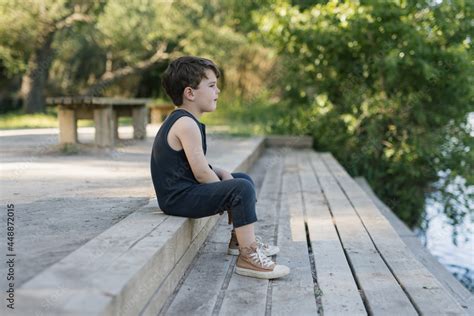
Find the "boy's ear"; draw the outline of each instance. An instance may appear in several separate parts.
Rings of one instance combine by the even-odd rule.
[[[187,98],[185,99],[193,100],[194,97],[194,93],[192,88],[188,87],[186,87],[183,92],[183,97]]]

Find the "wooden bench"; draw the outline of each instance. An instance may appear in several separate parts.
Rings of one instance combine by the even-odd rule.
[[[150,122],[153,124],[157,124],[162,122],[176,107],[175,105],[171,104],[153,104],[149,106],[150,112]]]
[[[59,140],[60,144],[73,144],[78,142],[77,133],[77,119],[93,119],[95,122],[95,144],[102,147],[107,147],[114,146],[115,142],[118,138],[118,120],[120,116],[128,116],[133,118],[133,139],[143,139],[146,137],[147,111],[146,105],[152,100],[148,99],[126,99],[99,97],[53,97],[46,100],[48,105],[58,106],[59,136]]]

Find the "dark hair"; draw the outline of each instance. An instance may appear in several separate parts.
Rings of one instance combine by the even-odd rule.
[[[188,86],[196,90],[203,78],[208,79],[205,73],[206,69],[211,69],[215,74],[218,79],[220,76],[220,72],[215,64],[211,60],[199,57],[191,56],[182,56],[171,62],[162,76],[162,85],[166,92],[170,97],[175,105],[179,106],[183,104],[183,93],[185,88]]]

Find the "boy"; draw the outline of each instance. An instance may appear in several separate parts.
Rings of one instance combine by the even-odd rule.
[[[192,56],[183,56],[171,62],[162,78],[163,87],[178,108],[171,113],[163,123],[155,138],[151,158],[151,172],[153,183],[161,210],[166,214],[191,218],[199,218],[214,215],[230,209],[229,216],[232,220],[234,228],[231,235],[228,253],[238,255],[236,266],[236,273],[256,278],[273,279],[289,274],[289,268],[282,265],[276,265],[268,256],[274,255],[279,251],[278,247],[268,245],[256,240],[253,223],[257,221],[255,210],[256,196],[253,180],[244,173],[234,173],[209,165],[205,156],[207,150],[205,125],[198,120],[203,113],[215,111],[219,90],[216,83],[221,74],[217,67],[211,60]]]

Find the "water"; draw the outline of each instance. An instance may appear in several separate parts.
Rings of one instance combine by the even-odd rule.
[[[452,239],[453,227],[448,223],[447,218],[441,211],[443,207],[438,203],[428,198],[428,203],[426,209],[426,217],[422,226],[426,229],[418,229],[416,233],[430,253],[445,267],[472,293],[474,293],[474,222],[470,216],[466,216],[464,221],[460,226],[460,232],[456,239],[457,246]]]
[[[445,267],[472,293],[474,293],[474,201],[468,200],[465,195],[460,198],[467,202],[467,210],[464,205],[459,205],[456,211],[467,213],[463,221],[457,228],[458,234],[453,238],[454,227],[449,224],[448,217],[444,214],[443,205],[437,201],[437,196],[440,192],[435,192],[426,199],[426,206],[423,223],[420,228],[415,230],[424,245],[437,260]],[[464,178],[457,177],[454,184],[447,187],[447,190],[454,195],[459,195],[459,187],[463,188],[462,192],[474,192],[474,187],[466,187]],[[468,116],[468,124],[471,129],[470,135],[474,138],[474,112]],[[447,174],[444,172],[439,172],[440,177],[442,178]]]

